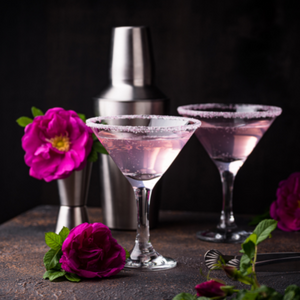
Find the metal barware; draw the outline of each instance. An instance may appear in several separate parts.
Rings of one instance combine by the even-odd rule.
[[[256,271],[263,272],[285,272],[300,271],[300,253],[294,252],[277,252],[275,253],[271,253],[257,254],[257,260],[255,266]],[[239,269],[240,263],[241,255],[232,256],[230,255],[223,255],[220,251],[213,249],[206,251],[204,257],[205,263],[208,269],[214,269],[216,265],[220,259],[222,257],[226,265]]]
[[[89,222],[86,206],[92,167],[92,163],[88,162],[83,170],[79,171],[73,171],[69,177],[62,179],[57,180],[59,193],[60,202],[60,206],[58,215],[57,219],[55,232],[58,233],[64,226],[71,229],[85,222]]]
[[[94,99],[94,111],[96,116],[128,115],[131,114],[152,114],[159,115],[166,114],[168,101],[163,93],[158,90],[153,84],[153,62],[149,31],[146,27],[117,27],[112,29],[112,44],[110,66],[110,78],[108,87],[102,91],[100,95]],[[100,154],[100,186],[101,194],[100,196],[104,222],[109,228],[113,229],[136,230],[136,207],[134,194],[131,186],[110,157],[110,156]],[[151,206],[150,221],[150,226],[154,228],[157,223],[158,219],[160,197],[159,184],[153,193]]]

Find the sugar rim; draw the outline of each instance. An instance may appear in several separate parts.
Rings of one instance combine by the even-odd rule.
[[[156,132],[160,131],[165,132],[176,132],[190,130],[195,130],[201,125],[201,121],[196,119],[183,117],[179,116],[173,116],[151,115],[118,115],[116,116],[111,116],[97,117],[91,118],[86,120],[86,124],[88,127],[100,129],[108,131],[130,132],[135,133],[141,133]],[[167,119],[176,120],[176,119],[189,121],[195,124],[191,124],[179,126],[168,126],[170,127],[154,126],[149,127],[147,126],[133,126],[113,125],[99,124],[95,124],[96,121],[102,121],[106,119],[138,119],[136,118],[149,119]]]
[[[264,118],[269,117],[274,118],[278,116],[282,113],[282,108],[275,106],[262,105],[254,104],[237,104],[239,103],[234,104],[212,103],[204,103],[202,104],[194,104],[182,106],[178,106],[177,110],[180,115],[187,115],[195,117],[212,118],[216,117],[231,118],[240,118],[244,119],[245,118],[249,119],[254,118]],[[218,111],[220,112],[205,110],[200,109],[223,108],[227,108],[232,109],[238,107],[238,106],[251,107],[263,110],[263,111],[234,112],[230,112]],[[192,110],[197,109],[199,110]]]

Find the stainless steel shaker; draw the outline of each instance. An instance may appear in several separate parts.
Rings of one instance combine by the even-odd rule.
[[[153,84],[153,62],[150,41],[149,28],[143,27],[119,27],[113,28],[112,35],[112,44],[110,66],[110,81],[109,85],[98,97],[94,99],[94,110],[96,116],[122,115],[129,114],[166,114],[168,102],[164,94],[157,89]],[[108,227],[113,229],[136,230],[136,205],[132,188],[128,181],[120,171],[111,158],[107,155],[100,155],[100,170],[101,200],[104,222]],[[158,220],[160,191],[159,192],[161,182],[159,182],[153,192],[150,208],[150,226],[155,227]]]

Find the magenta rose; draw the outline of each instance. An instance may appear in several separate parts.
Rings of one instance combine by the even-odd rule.
[[[45,115],[35,117],[32,123],[28,124],[25,128],[25,133],[22,139],[22,146],[25,151],[25,162],[30,168],[30,175],[38,179],[43,179],[48,182],[57,179],[62,179],[68,177],[72,171],[83,169],[87,161],[87,157],[91,151],[93,143],[92,132],[79,117],[76,112],[71,110],[67,111],[62,108],[52,108],[47,111]]]
[[[288,179],[281,181],[277,190],[277,200],[273,202],[270,208],[270,214],[272,218],[278,221],[278,228],[279,228],[285,231],[295,231],[300,230],[300,173],[298,172],[290,175]]]
[[[209,281],[199,284],[195,287],[197,294],[198,297],[206,297],[210,298],[213,297],[224,298],[228,295],[227,294],[226,292],[222,290],[222,287],[226,285],[214,280],[209,280]]]
[[[124,268],[126,257],[125,251],[112,236],[109,228],[103,224],[99,223],[87,224],[89,223],[84,223],[72,229],[64,242],[63,241],[62,250],[63,254],[60,260],[61,266],[62,269],[68,272],[77,274],[79,276],[88,278],[101,277],[108,277],[117,274]]]

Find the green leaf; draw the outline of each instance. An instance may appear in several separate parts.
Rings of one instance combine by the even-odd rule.
[[[125,248],[124,249],[126,253],[126,259],[130,258],[130,254],[128,250]]]
[[[253,279],[248,276],[247,277],[248,273],[249,267],[247,270],[246,268],[245,275],[240,271],[237,271],[236,275],[235,276],[236,279],[234,280],[240,281],[240,282],[248,285],[252,285],[253,283]]]
[[[81,278],[77,275],[72,273],[68,273],[68,271],[65,275],[65,276],[68,280],[73,282],[77,282],[81,281]]]
[[[56,250],[55,256],[54,256],[49,265],[49,269],[61,270],[61,263],[60,265],[59,261],[62,256],[62,252],[60,248],[59,250]],[[53,250],[52,248],[51,250]]]
[[[90,154],[88,156],[87,161],[90,162],[96,162],[98,159],[98,154],[94,148],[92,148]]]
[[[97,140],[98,140],[98,139],[94,133],[92,135],[94,141]]]
[[[243,247],[244,252],[249,258],[251,261],[254,257],[255,251],[255,244],[252,240],[248,240],[250,241],[244,242],[242,245],[242,249]]]
[[[98,140],[94,141],[93,146],[93,148],[99,153],[104,154],[108,154],[108,153],[104,147],[100,142],[101,141]]]
[[[262,285],[262,286],[252,291],[257,293],[261,294],[260,295],[259,299],[263,299],[278,300],[282,300],[283,298],[283,296],[275,290],[272,288],[268,287],[264,285]],[[296,300],[295,298],[294,300]]]
[[[232,294],[235,292],[234,289],[236,287],[232,286],[221,286],[220,289],[225,292],[227,296],[233,295]]]
[[[63,277],[65,276],[66,272],[64,271],[56,271],[52,272],[49,276],[49,280],[52,281],[53,281],[58,278]]]
[[[188,293],[181,293],[177,295],[171,300],[197,300],[197,298],[196,296]],[[207,299],[205,297],[202,297],[198,298],[199,299],[204,300],[203,298]]]
[[[33,119],[26,117],[21,117],[17,119],[16,122],[17,122],[19,126],[24,127],[25,127],[29,124],[33,122]]]
[[[259,293],[258,292],[248,291],[243,295],[245,296],[241,299],[246,300],[254,300],[258,297]]]
[[[56,269],[60,269],[61,264],[59,264],[59,261],[62,255],[62,253],[61,249],[56,250],[50,249],[44,256],[43,260],[46,268],[46,270],[50,270],[55,268]]]
[[[283,300],[295,300],[295,292],[294,291],[290,291],[286,293],[285,294],[283,298]]]
[[[63,227],[59,233],[60,238],[61,236],[62,243],[64,242],[68,235],[69,235],[70,231],[67,227]]]
[[[92,149],[87,159],[90,162],[94,162],[98,160],[98,153],[105,154],[107,155],[108,153],[103,146],[99,141],[98,139],[96,140],[94,140],[93,144]]]
[[[298,294],[300,295],[300,287],[296,285],[292,285],[288,286],[285,290],[285,293],[292,291],[294,291]]]
[[[84,122],[86,122],[86,116],[83,114],[77,113],[80,119]]]
[[[247,254],[245,254],[241,257],[240,262],[240,271],[243,276],[244,276],[248,274],[249,274],[248,271],[250,267],[251,269],[252,263],[251,265],[251,261]]]
[[[50,279],[48,280],[52,281],[59,278],[64,277],[66,273],[65,271],[49,270],[45,272],[43,276],[43,279]]]
[[[49,270],[45,272],[43,276],[43,279],[49,279],[51,274],[55,273],[57,271],[53,270]]]
[[[270,219],[266,219],[268,220],[261,221],[258,225],[253,232],[254,233],[257,235],[257,240],[256,245],[257,245],[264,240],[269,237],[272,231],[276,229],[277,225],[277,221]]]
[[[33,106],[31,109],[31,110],[33,117],[41,116],[45,114],[39,109]]]
[[[61,249],[62,244],[62,240],[61,236],[53,232],[47,232],[49,233],[45,233],[45,241],[46,243],[51,249],[56,250]]]
[[[299,287],[296,285],[291,285],[286,288],[285,293],[283,299],[284,300],[291,300],[291,299],[295,300],[299,300],[300,298],[300,287]]]
[[[249,242],[250,241],[252,241],[256,246],[257,240],[257,235],[254,233],[253,233],[249,236],[248,237],[243,243],[242,246],[243,247],[243,244],[245,244]],[[243,249],[242,247],[242,251],[241,249],[239,252],[241,253],[245,253]]]
[[[248,290],[242,289],[238,291],[234,298],[230,298],[233,300],[233,299],[236,300],[240,300],[244,299],[245,294],[249,291]]]
[[[249,242],[247,241],[252,241],[256,246],[257,241],[257,237],[256,233],[253,233],[249,236],[248,237],[244,242],[243,244]]]
[[[270,293],[269,299],[272,300],[282,300],[283,298],[283,296],[279,293],[275,291],[275,293],[274,291],[271,295]],[[293,300],[300,300],[296,298],[296,299]]]

